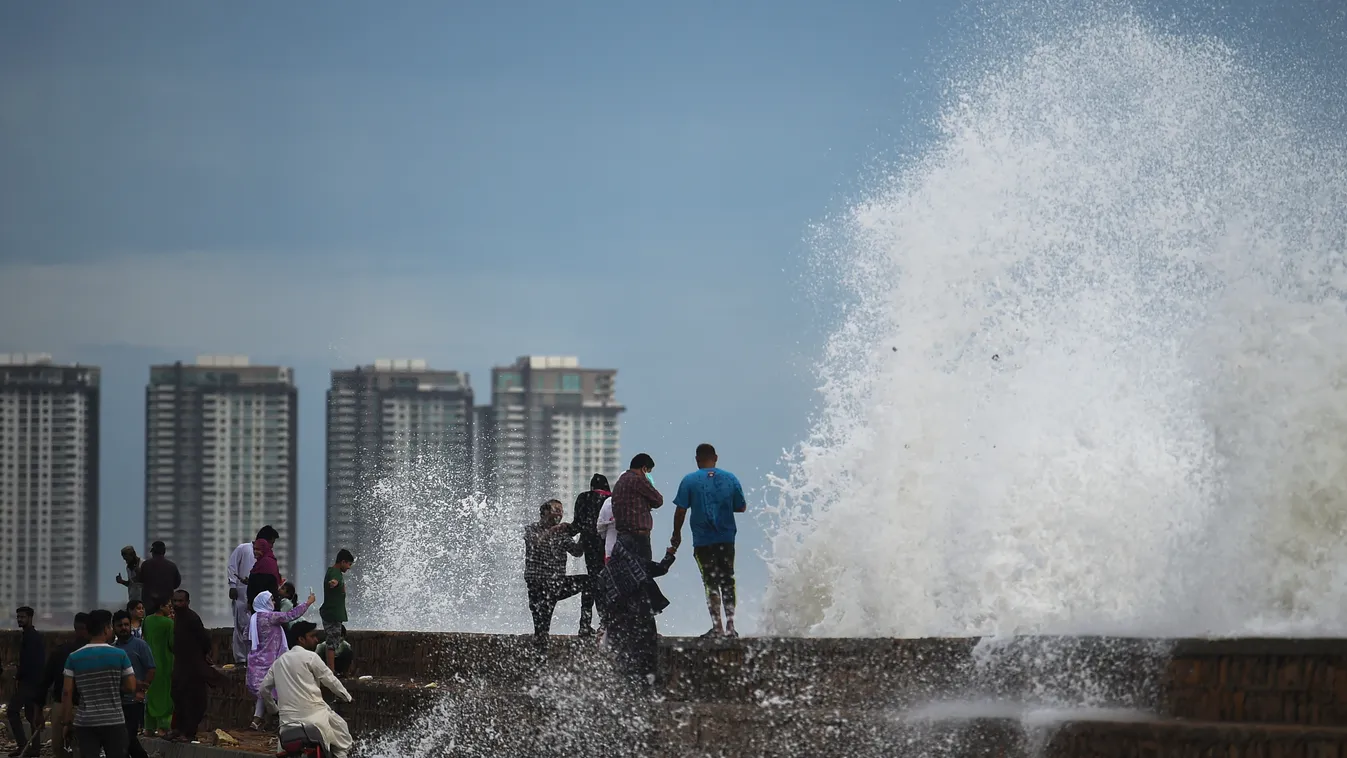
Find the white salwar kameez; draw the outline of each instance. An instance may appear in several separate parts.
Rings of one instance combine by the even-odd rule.
[[[232,551],[227,568],[227,576],[230,588],[236,591],[236,597],[232,602],[234,625],[231,647],[236,665],[246,665],[249,648],[248,632],[250,620],[249,605],[247,595],[247,581],[255,562],[253,542],[246,542],[238,546]]]
[[[278,711],[281,723],[300,722],[314,725],[319,729],[332,752],[333,758],[345,758],[354,744],[347,723],[324,702],[322,687],[326,688],[347,702],[351,701],[351,695],[318,655],[300,646],[295,646],[276,660],[260,684],[259,691],[269,707]],[[271,699],[273,687],[276,692],[276,700]]]

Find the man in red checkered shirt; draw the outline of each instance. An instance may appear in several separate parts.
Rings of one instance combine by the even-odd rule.
[[[644,452],[635,456],[631,461],[629,470],[623,473],[612,490],[614,525],[617,531],[618,539],[626,548],[645,562],[651,562],[652,554],[650,535],[653,524],[652,510],[660,507],[663,503],[663,496],[654,486],[649,476],[655,465],[652,457]]]

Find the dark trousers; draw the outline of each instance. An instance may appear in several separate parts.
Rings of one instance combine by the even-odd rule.
[[[590,586],[590,578],[586,575],[573,575],[544,580],[531,580],[527,582],[529,602],[534,624],[534,644],[541,651],[546,651],[553,613],[557,603],[582,592]]]
[[[143,702],[123,703],[123,711],[125,716],[127,737],[127,751],[130,758],[147,758],[147,753],[139,741],[138,734],[144,722],[145,706]]]
[[[584,556],[589,583],[581,592],[581,612],[580,623],[581,631],[591,628],[593,610],[596,603],[595,588],[598,576],[604,568],[604,549],[602,540],[598,540],[597,547],[586,543]],[[600,620],[603,623],[602,608],[599,608]]]
[[[91,757],[98,757],[101,751],[109,758],[127,758],[127,730],[124,725],[89,727],[75,727],[76,740],[79,746],[82,756]]]
[[[645,563],[652,562],[652,550],[650,534],[619,533],[618,540],[624,548],[631,552],[640,560]]]
[[[182,736],[190,740],[195,739],[201,723],[205,718],[207,707],[206,683],[198,681],[191,685],[190,692],[186,685],[174,695],[174,722],[176,731]]]
[[[628,608],[610,613],[608,620],[608,636],[620,671],[638,690],[648,693],[652,690],[657,669],[658,657],[658,632],[654,615],[646,603],[638,603],[636,608]]]
[[[42,708],[43,694],[38,686],[20,682],[16,687],[8,703],[8,720],[11,732],[20,748],[24,747],[28,738],[24,727],[25,719],[30,726],[37,724],[36,730],[40,730],[41,724],[39,720]],[[37,742],[37,747],[41,748],[41,743]]]

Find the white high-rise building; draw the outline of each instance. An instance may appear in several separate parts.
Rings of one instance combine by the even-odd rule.
[[[146,392],[145,523],[147,542],[164,541],[168,558],[178,564],[184,587],[193,593],[193,608],[211,621],[231,618],[226,570],[229,555],[238,544],[252,539],[263,525],[271,524],[281,536],[274,550],[283,575],[290,578],[296,554],[297,395],[291,368],[251,365],[245,356],[201,356],[196,363],[153,366]]]
[[[331,563],[339,549],[350,549],[358,557],[372,555],[370,540],[375,530],[372,489],[381,481],[407,465],[435,466],[436,480],[454,491],[435,493],[440,496],[467,495],[473,488],[473,396],[467,372],[429,369],[425,360],[382,360],[350,370],[333,370],[327,398],[327,506],[326,561]]]
[[[0,359],[0,607],[10,610],[22,605],[33,606],[39,619],[65,618],[95,605],[97,598],[99,504],[98,495],[99,384],[101,371],[96,367],[55,365],[48,354],[1,354]]]
[[[612,480],[625,468],[620,457],[620,415],[625,409],[615,398],[615,370],[583,368],[573,356],[522,356],[511,366],[493,368],[491,406],[477,410],[481,421],[479,467],[485,489],[511,502],[534,508],[545,500],[555,498],[570,506],[578,493],[588,489],[592,475],[599,472]]]

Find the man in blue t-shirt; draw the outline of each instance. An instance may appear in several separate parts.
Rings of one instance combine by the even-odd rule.
[[[696,448],[697,471],[685,476],[679,486],[674,502],[676,509],[671,543],[675,549],[681,544],[681,532],[688,510],[692,512],[691,523],[695,558],[701,572],[713,625],[703,638],[738,637],[734,624],[736,597],[734,574],[734,546],[737,529],[734,514],[746,511],[746,501],[740,483],[732,473],[717,468],[718,457],[713,446],[703,443]],[[722,628],[722,601],[724,610],[724,624]]]

